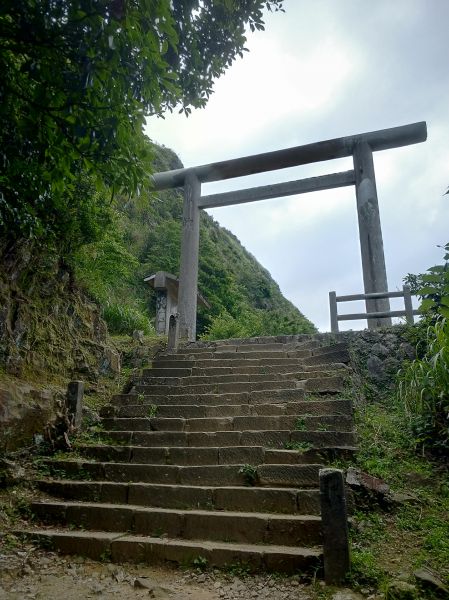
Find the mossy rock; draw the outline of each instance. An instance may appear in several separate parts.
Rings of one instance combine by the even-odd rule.
[[[416,587],[406,582],[400,581],[394,581],[388,585],[385,596],[386,600],[418,600],[418,593]]]

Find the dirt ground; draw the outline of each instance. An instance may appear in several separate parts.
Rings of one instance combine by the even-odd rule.
[[[246,576],[242,574],[229,573],[213,570],[202,572],[198,570],[184,570],[167,566],[121,565],[97,562],[79,557],[66,557],[36,548],[31,545],[22,545],[12,549],[0,547],[0,600],[69,600],[115,598],[122,600],[149,598],[164,600],[243,600],[251,599],[290,600],[314,600],[318,598],[332,598],[333,594],[328,594],[320,584],[312,585],[301,583],[297,577],[278,577],[271,575]]]

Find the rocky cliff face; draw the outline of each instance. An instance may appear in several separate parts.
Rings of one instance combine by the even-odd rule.
[[[95,380],[96,373],[118,368],[118,357],[108,342],[106,325],[101,318],[97,305],[90,301],[76,288],[69,272],[56,256],[38,256],[29,248],[23,247],[11,257],[5,256],[0,274],[0,366],[9,374],[19,377],[30,375],[42,377],[49,373],[65,378],[72,378],[80,375]]]
[[[120,368],[120,357],[108,339],[106,326],[96,305],[84,296],[76,287],[69,271],[55,255],[41,254],[28,244],[24,244],[12,253],[3,252],[0,273],[0,450],[9,450],[32,443],[33,433],[42,432],[45,424],[55,416],[59,409],[65,387],[70,379],[80,379],[95,381],[99,375],[117,372]]]

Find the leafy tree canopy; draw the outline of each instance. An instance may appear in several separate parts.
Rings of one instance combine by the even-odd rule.
[[[404,278],[404,282],[410,286],[412,294],[418,295],[421,300],[420,310],[425,314],[433,316],[441,315],[449,320],[449,242],[444,247],[444,264],[431,267],[423,274],[409,274]]]
[[[87,187],[92,185],[104,195],[102,204],[107,204],[105,194],[120,190],[134,191],[148,183],[150,148],[143,133],[145,116],[178,108],[188,114],[192,107],[204,107],[212,91],[213,82],[245,49],[245,29],[263,29],[263,9],[282,10],[282,0],[2,0],[0,7],[0,165],[0,229],[2,236],[36,238],[55,234],[61,216],[76,202],[76,187],[81,179]]]

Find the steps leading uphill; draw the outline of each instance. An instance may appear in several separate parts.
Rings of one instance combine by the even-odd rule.
[[[318,478],[319,469],[339,457],[348,457],[355,449],[351,402],[342,396],[349,355],[343,343],[324,347],[322,336],[282,336],[190,344],[174,353],[158,354],[150,369],[145,369],[129,394],[116,395],[102,411],[104,436],[102,444],[81,446],[77,449],[82,458],[50,459],[44,463],[50,477],[39,481],[40,489],[52,498],[32,504],[32,511],[41,525],[27,534],[63,552],[121,561],[153,562],[164,560],[187,564],[198,558],[204,564],[221,567],[244,563],[253,571],[262,569],[286,572],[315,572],[322,567],[321,529]]]

